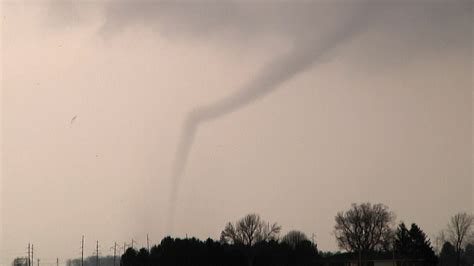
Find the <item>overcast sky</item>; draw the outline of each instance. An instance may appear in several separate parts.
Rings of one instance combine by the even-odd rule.
[[[99,239],[102,254],[109,254],[114,241],[121,243],[133,240],[144,246],[147,232],[154,244],[167,235],[218,239],[225,224],[251,212],[259,213],[264,220],[281,223],[284,233],[293,229],[301,230],[310,236],[314,233],[320,250],[337,250],[333,232],[335,213],[349,208],[351,203],[369,202],[386,204],[397,216],[397,221],[415,222],[432,237],[445,227],[450,216],[459,211],[473,212],[472,108],[473,72],[472,64],[473,28],[472,1],[249,1],[192,1],[166,2],[144,1],[2,1],[1,48],[2,146],[0,266],[9,265],[14,257],[26,255],[28,241],[35,244],[35,256],[45,265],[79,256],[81,235],[86,237],[85,254],[91,255]]]

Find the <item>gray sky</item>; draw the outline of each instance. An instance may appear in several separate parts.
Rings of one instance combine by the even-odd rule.
[[[167,234],[217,239],[226,222],[233,221],[250,212],[258,212],[264,219],[281,223],[284,232],[297,228],[310,235],[314,232],[320,250],[336,250],[336,243],[332,234],[335,214],[356,202],[384,203],[397,214],[397,221],[417,222],[431,237],[443,228],[456,211],[473,211],[472,108],[473,73],[472,62],[473,25],[472,1],[307,1],[303,2],[269,1],[191,1],[169,2],[139,1],[2,1],[1,45],[2,69],[1,223],[0,265],[9,265],[13,257],[25,255],[28,241],[35,244],[35,255],[47,265],[61,259],[79,256],[81,234],[86,236],[86,254],[93,254],[95,239],[100,241],[104,255],[115,240],[120,243],[134,239],[143,246],[147,232],[155,243]],[[176,190],[173,227],[168,229],[170,194]],[[180,168],[179,190],[173,187],[173,170]],[[187,137],[186,156],[175,155]]]

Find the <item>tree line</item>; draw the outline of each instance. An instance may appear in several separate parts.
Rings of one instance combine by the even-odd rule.
[[[185,239],[166,237],[158,244],[148,249],[144,248],[138,249],[128,248],[114,265],[111,257],[103,258],[99,260],[100,265],[94,264],[94,259],[86,259],[84,266],[122,266],[199,266],[203,265],[210,266],[258,265],[291,266],[322,265],[330,259],[340,253],[323,252],[319,251],[315,242],[309,240],[303,232],[294,230],[280,237],[281,228],[280,224],[267,222],[257,214],[248,214],[234,223],[230,222],[225,225],[218,240],[209,239],[202,241],[194,237]],[[335,217],[334,235],[340,249],[347,254],[356,254],[360,259],[369,258],[375,254],[390,254],[403,266],[465,266],[474,264],[474,216],[466,213],[459,213],[452,217],[441,238],[442,248],[435,252],[430,240],[418,224],[412,223],[408,225],[402,222],[395,226],[395,214],[382,204],[361,203],[352,205],[348,210],[339,212]],[[81,266],[78,260],[69,260],[67,266]],[[15,262],[13,266],[23,266]]]

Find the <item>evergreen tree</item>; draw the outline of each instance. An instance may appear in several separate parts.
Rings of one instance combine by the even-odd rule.
[[[426,235],[414,222],[411,226],[409,233],[412,245],[411,249],[412,257],[415,258],[420,258],[424,259],[427,265],[435,265],[438,261],[430,242]]]
[[[409,257],[411,254],[411,240],[410,236],[409,231],[406,227],[406,225],[402,222],[398,227],[395,234],[395,239],[394,248],[397,253],[405,257]]]
[[[401,223],[398,227],[395,236],[395,251],[402,256],[408,259],[421,259],[424,261],[424,265],[435,265],[437,262],[437,258],[432,248],[430,241],[422,230],[416,224],[412,223],[410,230],[407,229],[404,223]]]

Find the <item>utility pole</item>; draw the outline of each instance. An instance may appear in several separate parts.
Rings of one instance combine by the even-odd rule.
[[[40,264],[40,259],[37,259],[37,266],[41,265]]]
[[[59,266],[59,259],[57,257],[56,262],[56,266]]]
[[[123,252],[122,256],[125,255],[126,249],[126,242],[124,242],[123,245]],[[120,260],[120,266],[124,265],[122,263],[122,257]]]
[[[133,250],[134,246],[134,240],[132,237],[131,243],[131,247]]]
[[[84,264],[84,235],[82,236],[81,247],[81,266],[85,265]]]
[[[97,239],[96,250],[96,266],[99,266],[99,242]]]
[[[150,252],[149,241],[149,237],[147,233],[147,247],[149,254]]]
[[[31,265],[34,265],[33,248],[33,243],[31,246]]]
[[[361,250],[359,250],[359,266],[362,266],[362,261]]]
[[[30,243],[28,243],[28,261],[27,262],[28,266],[31,266],[30,257]]]
[[[116,266],[116,254],[117,244],[118,243],[114,242],[114,249],[113,262],[113,266]]]

